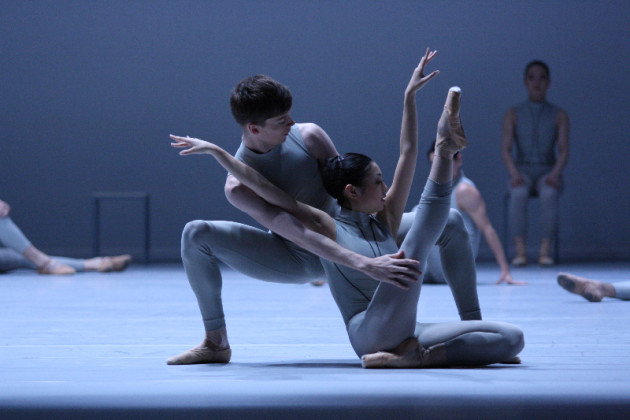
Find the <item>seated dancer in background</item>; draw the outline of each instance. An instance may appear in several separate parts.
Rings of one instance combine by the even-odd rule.
[[[557,281],[559,285],[569,292],[580,295],[591,302],[600,302],[604,297],[615,298],[623,300],[630,300],[630,281],[617,282],[613,283],[607,283],[581,277],[567,273],[559,273],[557,276]]]
[[[272,184],[259,173],[214,144],[193,138],[172,136],[174,147],[187,148],[179,154],[210,154],[235,177],[269,203],[284,209],[295,217],[286,219],[287,223],[301,222],[306,229],[302,238],[293,239],[299,245],[317,254],[322,243],[332,240],[349,249],[364,255],[375,256],[387,253],[400,253],[425,265],[428,253],[442,232],[449,216],[452,181],[452,156],[467,144],[459,118],[459,87],[450,90],[438,127],[435,158],[411,228],[399,249],[396,243],[396,237],[413,179],[417,157],[417,122],[415,93],[439,72],[434,72],[425,77],[423,73],[424,67],[436,54],[428,50],[415,70],[405,92],[399,158],[391,188],[387,189],[377,164],[366,156],[352,153],[328,159],[321,172],[326,189],[342,206],[340,214],[334,219],[325,212],[299,202]],[[477,366],[506,361],[514,358],[524,346],[522,330],[508,323],[482,321],[476,295],[467,308],[460,308],[461,319],[472,321],[429,324],[416,324],[418,300],[422,283],[416,274],[409,270],[407,278],[395,284],[376,281],[360,272],[341,265],[343,261],[322,260],[332,293],[345,321],[351,344],[365,367],[410,367]]]
[[[524,285],[528,283],[514,280],[510,272],[509,265],[499,238],[487,215],[485,201],[473,181],[466,177],[463,170],[463,154],[458,152],[453,159],[453,187],[451,197],[451,208],[457,209],[461,214],[468,232],[473,256],[477,257],[480,241],[482,234],[493,252],[495,259],[501,270],[500,276],[496,284],[504,282],[511,285]],[[424,283],[445,284],[446,280],[440,254],[440,247],[434,246],[429,255],[424,275]],[[427,153],[427,157],[430,163],[434,160],[436,145],[432,144]]]
[[[96,257],[88,259],[79,259],[63,257],[52,257],[44,253],[33,245],[9,216],[10,206],[0,199],[0,274],[20,268],[35,269],[41,274],[48,274],[67,275],[85,271],[98,271],[102,272],[117,271],[122,271],[130,264],[132,259],[130,255],[124,255],[109,257]]]

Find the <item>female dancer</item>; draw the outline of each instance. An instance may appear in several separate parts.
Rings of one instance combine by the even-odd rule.
[[[301,223],[305,226],[303,240],[297,244],[317,254],[318,245],[330,239],[360,254],[372,256],[395,253],[417,260],[424,266],[429,251],[442,231],[449,213],[452,175],[452,156],[467,144],[459,117],[460,88],[451,88],[438,127],[435,158],[411,229],[398,250],[395,239],[412,183],[417,156],[417,123],[415,93],[439,72],[423,75],[424,67],[436,54],[427,50],[406,88],[400,143],[400,155],[391,188],[387,189],[377,164],[366,156],[352,153],[329,159],[321,171],[326,189],[342,206],[342,211],[336,219],[321,211],[299,202],[277,188],[261,175],[214,144],[193,138],[173,136],[173,147],[186,148],[180,154],[210,154],[233,175],[268,202],[284,209],[293,216],[286,223]],[[463,365],[471,366],[502,362],[514,358],[524,346],[523,335],[519,328],[506,323],[475,321],[429,324],[416,324],[417,306],[422,283],[412,269],[408,269],[408,279],[395,284],[375,281],[358,272],[339,265],[342,261],[323,261],[333,295],[345,321],[351,344],[365,367],[429,367]],[[468,309],[461,312],[464,319],[481,319],[475,293]]]
[[[10,208],[9,204],[0,199],[0,273],[6,272],[21,268],[35,269],[41,274],[69,275],[79,271],[97,271],[104,272],[124,270],[130,263],[132,259],[130,255],[124,255],[109,257],[98,257],[87,259],[79,259],[63,257],[51,257],[34,246],[9,216]]]

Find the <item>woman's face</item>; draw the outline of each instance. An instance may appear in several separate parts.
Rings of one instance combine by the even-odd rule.
[[[537,65],[533,65],[527,71],[525,79],[525,84],[530,100],[537,102],[543,101],[546,97],[546,93],[549,87],[550,81],[546,70],[541,66]]]
[[[387,190],[387,186],[383,180],[380,167],[373,161],[369,165],[367,174],[363,181],[363,185],[357,188],[358,196],[356,200],[353,200],[352,207],[353,210],[368,213],[374,213],[382,211]]]

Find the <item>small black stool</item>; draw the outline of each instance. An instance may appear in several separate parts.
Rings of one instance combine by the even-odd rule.
[[[93,206],[93,255],[96,256],[100,255],[101,243],[101,201],[106,200],[135,200],[143,202],[144,236],[144,263],[150,262],[150,205],[149,194],[145,192],[92,192]]]

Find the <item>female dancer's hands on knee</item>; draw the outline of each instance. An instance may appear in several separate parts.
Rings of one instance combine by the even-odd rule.
[[[362,270],[362,272],[379,281],[390,284],[405,290],[409,289],[409,284],[417,281],[422,273],[419,269],[420,264],[417,260],[404,258],[404,252],[401,250],[394,254],[388,254],[377,257],[370,258]]]

